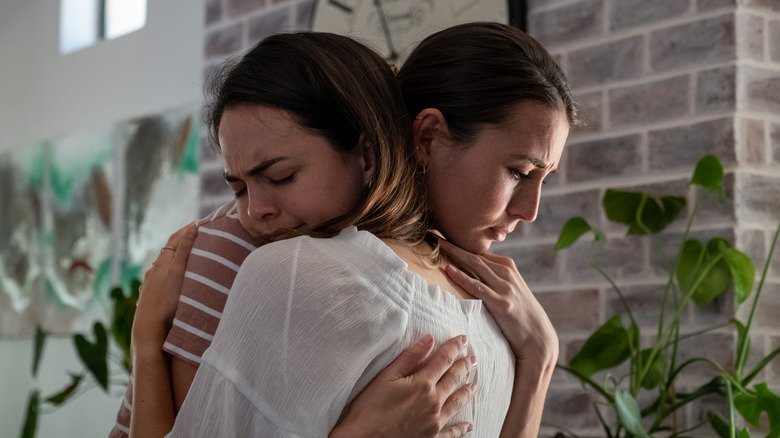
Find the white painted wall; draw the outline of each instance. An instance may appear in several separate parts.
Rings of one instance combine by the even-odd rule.
[[[58,53],[59,0],[0,0],[0,137],[0,153],[40,140],[89,129],[115,121],[153,113],[202,100],[203,0],[148,0],[147,23],[143,30],[64,56]],[[19,437],[27,395],[33,383],[30,376],[32,345],[30,339],[0,339],[0,437]],[[42,415],[38,430],[38,437],[105,437],[112,426],[120,400],[118,392],[109,397],[96,388],[53,414]],[[67,371],[80,371],[70,339],[49,339],[37,383],[45,395],[57,390],[67,383]]]
[[[82,130],[116,120],[151,113],[202,99],[202,82],[203,0],[148,0],[147,23],[143,29],[116,39],[102,42],[88,48],[63,56],[58,52],[59,0],[0,0],[0,133],[0,151],[32,141]]]

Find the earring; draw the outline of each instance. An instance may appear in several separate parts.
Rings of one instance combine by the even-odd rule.
[[[373,175],[371,176],[370,176],[367,182],[367,185],[368,189],[371,189],[374,177]]]
[[[422,170],[421,173],[424,175],[427,171],[429,166],[426,165],[421,162],[418,162],[418,164]]]

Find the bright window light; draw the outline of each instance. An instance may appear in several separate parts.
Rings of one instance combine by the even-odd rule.
[[[146,20],[147,0],[60,0],[60,53],[67,54],[90,46],[103,39],[113,39],[135,31],[144,27]]]
[[[105,39],[112,39],[138,30],[144,27],[146,19],[146,0],[105,0]]]
[[[99,37],[98,0],[61,0],[60,21],[60,53],[65,54],[79,50],[89,46],[95,43]]]

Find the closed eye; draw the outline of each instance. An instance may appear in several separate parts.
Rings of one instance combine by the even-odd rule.
[[[288,176],[284,178],[280,179],[273,179],[269,178],[269,181],[272,186],[281,186],[289,183],[293,181],[295,174],[296,173],[293,173]]]

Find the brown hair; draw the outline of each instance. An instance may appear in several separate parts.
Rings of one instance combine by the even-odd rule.
[[[535,40],[516,27],[498,23],[474,22],[451,27],[428,36],[412,52],[397,75],[409,112],[413,118],[425,108],[436,108],[443,114],[453,139],[461,143],[469,143],[484,124],[499,124],[505,121],[517,104],[526,100],[536,101],[553,109],[565,111],[571,126],[581,125],[577,103],[570,89],[565,75],[549,53]]]
[[[411,140],[411,125],[398,84],[390,67],[380,56],[363,45],[347,37],[329,33],[304,32],[273,35],[261,41],[236,62],[226,64],[217,74],[212,86],[212,95],[206,113],[212,139],[217,144],[219,124],[225,110],[244,105],[259,105],[284,110],[301,126],[326,139],[334,149],[346,152],[355,150],[361,140],[373,148],[376,164],[374,178],[353,210],[343,216],[330,220],[302,233],[320,237],[333,236],[351,224],[382,238],[391,238],[413,244],[422,241],[429,224],[428,204],[421,192],[421,176],[417,174]]]

